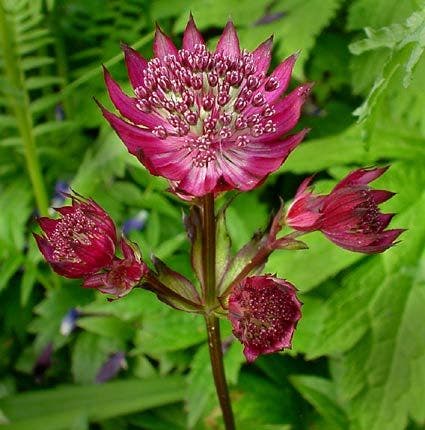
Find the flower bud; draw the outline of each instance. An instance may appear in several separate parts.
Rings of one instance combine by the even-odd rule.
[[[148,273],[148,268],[145,263],[141,260],[139,254],[132,245],[124,239],[121,239],[121,246],[123,258],[115,257],[110,267],[105,269],[105,272],[92,275],[85,278],[83,287],[88,288],[94,288],[106,294],[110,294],[118,298],[127,295],[142,279]]]
[[[70,278],[80,278],[96,272],[105,267],[110,265],[114,256],[117,238],[114,223],[105,211],[91,199],[85,199],[74,194],[69,196],[72,200],[72,205],[55,209],[61,216],[58,220],[46,217],[41,217],[37,220],[44,233],[43,235],[33,234],[43,255],[54,271],[63,276]]]

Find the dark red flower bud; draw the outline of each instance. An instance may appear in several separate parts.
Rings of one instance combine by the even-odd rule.
[[[378,205],[391,198],[395,194],[384,190],[372,190],[367,184],[383,174],[388,169],[384,168],[377,168],[373,169],[359,169],[352,172],[336,185],[329,195],[318,196],[314,195],[307,189],[310,179],[303,182],[298,191],[294,201],[288,210],[286,218],[287,224],[296,230],[305,231],[321,230],[332,242],[348,250],[366,253],[377,253],[382,252],[392,246],[397,238],[404,230],[400,229],[385,230],[389,224],[394,214],[385,214],[380,212]]]
[[[37,220],[45,235],[33,234],[43,255],[54,271],[63,276],[70,278],[80,278],[96,272],[101,269],[110,265],[114,256],[117,238],[114,223],[105,211],[91,199],[85,199],[76,195],[69,195],[72,200],[72,206],[67,206],[55,209],[61,216],[58,220],[46,217],[41,217]]]
[[[104,273],[93,274],[85,278],[83,287],[88,288],[94,288],[104,293],[113,295],[118,298],[127,295],[142,279],[148,273],[148,268],[145,263],[141,259],[139,253],[132,245],[123,238],[121,241],[121,247],[123,255],[123,259],[115,257],[109,269],[108,267]]]
[[[233,333],[241,342],[244,346],[244,354],[248,362],[253,362],[260,354],[268,354],[291,347],[291,340],[298,321],[301,317],[301,304],[296,296],[296,288],[287,281],[268,275],[245,278],[240,284],[234,287],[229,297],[229,318],[233,327]]]

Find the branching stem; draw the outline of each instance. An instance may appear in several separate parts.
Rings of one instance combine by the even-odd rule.
[[[225,374],[219,321],[212,311],[216,307],[217,303],[216,268],[216,224],[213,193],[204,197],[203,204],[203,229],[202,246],[203,268],[203,278],[204,282],[203,289],[205,305],[205,317],[208,336],[208,343],[213,376],[226,430],[235,430],[234,419]]]

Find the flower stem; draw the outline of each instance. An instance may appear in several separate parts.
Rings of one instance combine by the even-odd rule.
[[[205,316],[208,335],[208,341],[210,357],[215,386],[221,409],[226,430],[235,430],[235,425],[234,420],[225,373],[223,362],[223,356],[220,332],[220,327],[218,318],[215,315],[211,314]]]
[[[216,306],[217,302],[216,269],[216,225],[213,194],[209,194],[204,197],[203,204],[203,231],[202,246],[203,268],[203,289],[205,304],[205,317],[208,336],[208,343],[213,376],[226,430],[235,430],[234,419],[225,374],[219,321],[212,311]]]
[[[214,204],[214,198],[213,194],[209,194],[204,197],[203,214],[203,246],[202,250],[203,258],[203,266],[204,292],[205,302],[208,311],[214,308],[217,300],[216,287],[216,226]]]

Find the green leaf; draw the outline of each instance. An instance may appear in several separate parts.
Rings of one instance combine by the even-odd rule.
[[[128,340],[132,338],[134,334],[134,329],[130,325],[125,323],[121,320],[116,317],[112,316],[86,316],[78,319],[77,324],[80,327],[92,333],[97,335],[119,339],[124,340]]]
[[[424,178],[422,164],[400,163],[379,180],[385,186],[392,183],[399,185],[393,189],[407,190],[401,201],[387,202],[391,208],[405,209],[397,218],[397,224],[409,229],[402,235],[402,243],[383,254],[368,259],[367,264],[361,265],[345,277],[340,288],[333,293],[325,305],[325,317],[321,328],[316,334],[316,342],[309,355],[313,357],[326,354],[340,356],[332,362],[334,378],[343,399],[348,402],[348,410],[356,428],[367,430],[400,430],[405,428],[409,414],[422,420],[424,416],[421,404],[422,388],[425,384],[425,342],[422,334],[425,329],[423,315],[425,311],[425,285],[423,271],[425,232],[422,216],[425,210]],[[416,178],[412,183],[411,176]]]
[[[320,377],[308,375],[291,375],[289,379],[294,386],[307,401],[312,404],[319,414],[323,416],[326,420],[331,422],[338,429],[344,430],[348,428],[348,423],[347,418],[343,410],[337,402],[335,386],[328,380]]]
[[[32,321],[29,327],[30,332],[37,334],[34,347],[39,354],[49,342],[52,342],[56,348],[64,344],[68,339],[60,334],[60,327],[62,320],[71,308],[87,303],[92,296],[92,292],[77,286],[76,283],[67,285],[64,283],[62,288],[51,290],[47,292],[47,297],[35,307],[35,311],[38,316]]]
[[[167,240],[162,241],[162,243],[155,248],[154,252],[157,257],[162,259],[166,259],[180,249],[187,240],[186,234],[182,232]]]
[[[375,0],[372,2],[368,0],[354,0],[349,8],[348,23],[348,29],[351,30],[361,29],[365,27],[373,27],[377,28],[398,22],[401,23],[418,7],[418,0],[405,0],[400,2],[399,0]]]
[[[120,336],[115,338],[99,336],[88,332],[84,332],[79,335],[72,352],[72,372],[75,382],[83,384],[87,384],[94,383],[97,375],[101,367],[107,360],[110,355],[120,351],[125,350],[125,344]]]
[[[25,84],[27,89],[30,90],[34,90],[54,85],[58,85],[63,83],[63,82],[62,78],[57,77],[53,76],[39,76],[35,77],[30,77],[26,79]]]
[[[205,339],[206,335],[205,325],[202,317],[196,314],[191,314],[177,311],[166,306],[158,300],[154,294],[144,291],[145,298],[144,302],[142,319],[143,323],[141,329],[136,333],[135,344],[136,346],[135,353],[142,352],[155,357],[159,354],[166,352],[180,350],[197,344],[201,342]]]
[[[303,236],[303,241],[308,245],[309,249],[305,250],[299,250],[292,252],[279,251],[275,252],[270,256],[265,268],[265,271],[269,273],[275,273],[279,276],[287,279],[294,283],[299,290],[303,292],[309,291],[318,286],[324,281],[338,273],[361,259],[363,255],[359,253],[350,252],[338,247],[330,241],[320,232],[316,232]]]
[[[11,424],[4,426],[4,430],[26,430],[30,428],[34,430],[67,430],[84,416],[91,422],[97,422],[114,417],[137,412],[182,400],[184,393],[184,381],[182,377],[171,376],[169,377],[141,380],[132,380],[111,382],[106,384],[80,387],[68,386],[30,393],[21,394],[6,398],[0,399],[0,406]],[[101,407],[99,407],[99,399],[101,399]]]
[[[194,428],[206,411],[211,408],[211,404],[217,405],[217,402],[209,355],[208,345],[203,345],[198,350],[195,355],[191,364],[191,369],[187,380],[188,386],[187,385],[186,403],[188,411],[187,420],[188,428]],[[224,362],[227,380],[229,384],[234,385],[237,383],[240,369],[245,360],[242,351],[242,345],[234,340],[224,354]],[[229,330],[228,326],[224,327]]]

